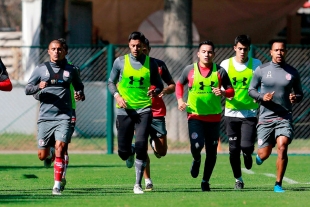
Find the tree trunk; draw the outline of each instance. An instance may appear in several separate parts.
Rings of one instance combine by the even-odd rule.
[[[41,23],[40,40],[40,44],[43,45],[48,45],[52,40],[64,37],[65,33],[65,14],[64,16],[65,8],[65,0],[42,0],[42,8]]]

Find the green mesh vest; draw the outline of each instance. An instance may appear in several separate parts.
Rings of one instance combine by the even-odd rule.
[[[226,99],[226,103],[225,107],[230,109],[237,110],[245,110],[256,109],[258,108],[258,104],[253,101],[255,100],[248,95],[248,90],[253,74],[253,60],[254,59],[250,58],[246,69],[240,72],[235,69],[233,65],[233,57],[229,59],[229,61],[228,74],[230,78],[233,87],[235,91],[235,94],[232,100]]]
[[[187,108],[187,112],[190,113],[194,114],[203,115],[218,114],[222,112],[221,103],[221,98],[220,96],[216,96],[212,91],[212,87],[218,87],[219,85],[218,74],[216,66],[213,62],[213,66],[212,73],[209,77],[206,78],[201,75],[199,70],[198,67],[198,63],[194,63],[194,78],[192,88],[189,90],[188,95],[188,99],[187,103],[190,105]]]
[[[71,97],[72,105],[72,109],[76,109],[76,102],[74,96],[74,88],[71,82],[70,87]],[[68,61],[68,64],[71,65],[73,65],[71,64],[73,63]]]
[[[150,86],[150,57],[147,55],[144,64],[139,70],[134,69],[130,63],[129,56],[128,54],[123,57],[125,57],[124,70],[123,68],[122,78],[118,85],[118,89],[120,94],[125,101],[128,109],[139,109],[151,106],[151,100],[147,93]],[[117,108],[121,108],[117,104],[116,105]]]

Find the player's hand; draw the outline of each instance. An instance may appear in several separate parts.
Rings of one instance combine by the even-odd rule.
[[[85,94],[81,91],[76,92],[75,90],[74,95],[74,97],[76,101],[84,101],[85,99]]]
[[[271,101],[275,92],[274,90],[272,93],[268,93],[264,94],[263,99],[263,101]]]
[[[225,96],[225,91],[220,90],[222,89],[216,87],[212,87],[212,92],[217,96],[223,96],[221,95]]]
[[[164,88],[160,94],[159,93],[158,97],[162,97],[167,94],[168,94],[167,91],[169,89],[165,88]]]
[[[127,105],[125,100],[118,94],[117,94],[115,98],[117,103],[119,107],[123,108],[127,108]]]
[[[47,86],[47,82],[43,81],[42,80],[39,84],[39,89],[42,89],[46,87]]]
[[[147,96],[148,96],[152,98],[156,97],[158,95],[156,94],[154,89],[152,89],[147,92]]]
[[[181,111],[187,110],[186,109],[187,106],[190,106],[181,99],[179,99],[178,102],[178,109]]]
[[[295,94],[291,93],[290,92],[289,99],[291,103],[296,103],[297,102],[296,99],[297,101],[297,96]]]

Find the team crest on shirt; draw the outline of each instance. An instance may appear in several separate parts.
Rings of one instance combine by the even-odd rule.
[[[263,144],[263,140],[262,139],[258,139],[258,144],[259,146]]]
[[[69,77],[69,72],[68,71],[64,71],[63,75],[65,76],[63,77]]]
[[[266,78],[267,77],[268,78],[272,78],[272,76],[271,71],[268,71],[267,74]]]
[[[39,146],[44,146],[45,144],[44,140],[42,139],[41,138],[38,142]]]
[[[198,134],[195,132],[194,131],[191,135],[192,140],[193,139],[197,139],[198,138]]]
[[[291,75],[290,74],[286,74],[286,80],[291,80]]]

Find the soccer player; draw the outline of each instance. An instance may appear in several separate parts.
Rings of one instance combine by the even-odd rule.
[[[255,99],[260,104],[258,124],[257,127],[258,149],[256,158],[256,162],[259,166],[268,158],[272,151],[272,148],[277,144],[277,153],[278,155],[276,163],[277,171],[274,192],[283,193],[282,182],[286,169],[288,161],[288,157],[287,153],[289,144],[291,143],[294,136],[294,130],[292,120],[292,104],[300,102],[303,98],[303,93],[301,85],[300,76],[297,70],[290,65],[286,63],[285,59],[287,52],[286,43],[282,40],[274,40],[271,44],[270,54],[272,58],[271,61],[260,66],[255,71],[249,89],[249,95]]]
[[[12,89],[12,84],[9,78],[8,74],[6,70],[6,68],[1,59],[0,57],[0,90],[3,91],[11,91]]]
[[[199,44],[197,55],[199,59],[199,63],[194,63],[185,67],[176,85],[176,94],[178,101],[178,109],[181,111],[187,111],[188,115],[188,122],[189,136],[193,160],[190,172],[192,177],[196,178],[199,174],[201,159],[201,152],[204,146],[205,147],[206,155],[204,170],[201,186],[202,191],[210,191],[209,180],[216,162],[217,154],[217,148],[219,136],[221,116],[222,109],[221,102],[221,96],[228,98],[234,97],[234,91],[227,73],[223,68],[213,62],[215,54],[214,50],[215,48],[213,42],[209,41],[204,41]],[[187,83],[188,87],[188,98],[187,102],[183,102],[184,87]],[[221,90],[222,86],[225,90]]]
[[[76,100],[85,100],[84,90],[84,86],[80,78],[77,70],[72,65],[68,64],[65,58],[65,52],[62,41],[54,40],[50,42],[48,49],[48,53],[50,57],[50,61],[39,65],[35,68],[26,86],[25,91],[26,95],[38,94],[40,102],[40,109],[38,121],[38,135],[37,139],[38,143],[38,158],[43,161],[47,159],[51,160],[55,155],[54,172],[54,184],[52,194],[57,195],[61,195],[61,183],[64,167],[64,155],[69,141],[71,137],[71,130],[72,104],[70,88],[70,84],[72,83],[75,91],[80,91],[80,93],[75,95]],[[55,154],[54,156],[53,151],[50,145],[55,142]]]
[[[158,96],[154,96],[152,99],[152,112],[153,116],[152,121],[150,132],[150,143],[156,157],[159,158],[166,155],[167,151],[167,133],[165,121],[166,109],[165,104],[162,98],[165,95],[174,93],[175,89],[175,83],[165,63],[159,59],[155,59],[158,66],[158,71],[162,79],[167,85]],[[150,159],[147,154],[147,164],[144,171],[145,185],[145,191],[149,191],[153,190],[153,184],[152,180],[150,176]],[[149,41],[146,37],[143,48],[143,52],[145,55],[149,55],[151,48],[149,44]]]
[[[129,35],[128,41],[129,41],[130,54],[118,57],[114,62],[108,82],[108,88],[113,95],[116,101],[117,115],[116,125],[118,133],[118,154],[122,160],[126,161],[127,168],[131,168],[135,162],[136,180],[133,190],[134,194],[140,194],[144,193],[141,186],[141,182],[143,174],[147,161],[147,148],[149,132],[152,119],[151,102],[150,96],[151,97],[158,95],[162,91],[163,87],[158,71],[158,67],[156,62],[148,56],[144,55],[142,51],[145,37],[141,32],[134,32]],[[132,146],[132,141],[135,130],[135,144]],[[151,85],[156,87],[153,89],[149,89]],[[136,159],[134,162],[134,156],[136,153]]]
[[[240,35],[235,38],[234,45],[235,56],[225,60],[220,64],[227,72],[233,85],[235,92],[235,96],[231,99],[226,99],[225,110],[225,117],[226,131],[229,141],[230,164],[232,169],[235,180],[235,189],[244,189],[244,183],[242,177],[240,156],[240,152],[242,152],[246,169],[251,169],[253,161],[251,156],[254,150],[256,135],[257,113],[258,103],[254,102],[254,99],[248,95],[248,90],[255,68],[262,64],[260,60],[248,57],[248,53],[251,45],[251,38],[247,35]]]

